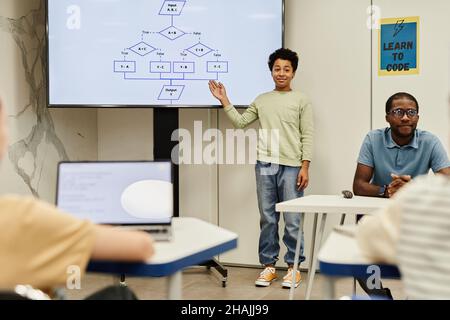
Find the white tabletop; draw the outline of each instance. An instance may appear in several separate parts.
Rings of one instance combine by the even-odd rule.
[[[347,276],[362,277],[370,275],[368,267],[375,264],[380,268],[381,276],[385,278],[392,278],[396,279],[400,277],[399,269],[394,265],[375,262],[363,255],[358,245],[355,237],[344,234],[334,230],[329,236],[322,247],[318,255],[318,259],[320,264],[320,270],[324,275],[333,276]]]
[[[190,256],[198,252],[204,251],[208,249],[238,238],[237,234],[212,224],[196,218],[186,217],[181,218],[173,218],[172,223],[173,228],[172,233],[173,235],[171,241],[159,241],[155,242],[155,255],[146,263],[151,264],[161,264],[170,262],[181,258]]]
[[[329,236],[323,245],[318,255],[319,261],[323,262],[345,264],[353,264],[364,265],[372,263],[369,259],[363,256],[354,236],[350,236],[346,234],[342,234],[334,230]],[[351,226],[355,229],[356,229],[356,226]],[[347,228],[349,229],[352,227],[348,226]]]
[[[310,195],[299,198],[282,202],[276,204],[276,212],[297,212],[320,213],[325,213],[368,214],[387,205],[389,203],[389,199],[385,198],[355,196],[350,199],[343,198],[343,195]]]
[[[108,261],[91,261],[88,266],[88,271],[101,272],[106,272],[118,274],[126,274],[140,276],[163,276],[170,275],[186,267],[210,260],[217,255],[237,247],[237,234],[212,224],[196,218],[183,217],[172,219],[172,240],[155,242],[155,253],[149,260],[144,263],[137,262],[131,263]]]

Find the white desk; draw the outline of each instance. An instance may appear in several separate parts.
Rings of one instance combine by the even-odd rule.
[[[172,223],[173,225],[173,236],[171,241],[165,242],[163,241],[155,242],[155,253],[153,257],[145,263],[130,263],[99,261],[91,261],[88,266],[88,271],[93,272],[97,272],[138,276],[148,276],[155,277],[168,276],[169,289],[168,299],[182,299],[182,269],[210,260],[217,255],[237,247],[237,234],[214,225],[195,218],[174,218]]]
[[[308,278],[306,290],[306,299],[309,300],[311,293],[316,267],[316,254],[317,250],[315,241],[317,228],[318,218],[319,213],[323,213],[319,229],[318,242],[320,246],[322,240],[327,214],[369,214],[387,205],[389,200],[384,198],[355,196],[350,199],[346,199],[341,195],[309,195],[303,197],[283,202],[276,204],[276,211],[281,213],[285,212],[294,213],[314,213],[314,218],[313,231],[312,235],[308,269]],[[297,241],[294,262],[294,273],[297,271],[300,251],[301,235],[303,228],[304,215],[301,220]],[[295,286],[292,286],[289,295],[289,299],[292,300],[294,294]]]
[[[375,263],[371,261],[362,255],[355,238],[350,236],[344,235],[334,230],[329,236],[319,252],[318,257],[320,269],[321,273],[325,276],[325,283],[326,287],[325,292],[327,299],[334,299],[335,295],[335,282],[338,277],[348,277],[367,278],[368,267],[374,265]],[[380,269],[380,276],[383,278],[400,278],[400,274],[398,269],[395,265],[376,264]]]

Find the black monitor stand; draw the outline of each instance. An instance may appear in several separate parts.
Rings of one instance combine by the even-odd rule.
[[[179,141],[172,141],[172,133],[179,128],[179,113],[178,108],[169,108],[155,108],[154,111],[153,129],[154,135],[154,160],[167,159],[172,159],[172,151]],[[174,195],[175,199],[174,204],[174,216],[179,218],[179,166],[174,163]],[[228,275],[228,270],[221,265],[216,259],[213,259],[201,264],[209,269],[212,267],[217,270],[222,277],[222,286],[226,288],[226,284]]]
[[[154,144],[153,149],[154,160],[172,160],[172,151],[179,141],[171,141],[173,132],[179,128],[179,117],[178,108],[154,108],[153,129]],[[179,167],[177,164],[173,164],[174,192],[174,216],[179,218]]]

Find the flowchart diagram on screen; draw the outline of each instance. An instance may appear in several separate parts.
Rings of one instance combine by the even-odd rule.
[[[124,59],[114,60],[113,72],[123,77],[123,81],[161,81],[161,89],[156,99],[162,103],[175,104],[180,100],[186,87],[195,81],[219,80],[220,75],[229,72],[229,62],[223,59],[221,51],[210,44],[202,41],[203,31],[197,31],[189,32],[176,25],[176,19],[182,15],[188,0],[165,0],[156,15],[168,17],[168,24],[158,29],[143,29],[137,41],[120,50]],[[186,47],[179,40],[192,39],[191,44]],[[178,56],[173,57],[174,53]]]

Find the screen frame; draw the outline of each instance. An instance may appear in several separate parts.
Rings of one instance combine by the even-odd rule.
[[[98,164],[117,163],[157,163],[161,162],[166,163],[170,163],[171,177],[171,182],[173,186],[172,191],[172,202],[173,210],[172,215],[168,223],[108,223],[110,224],[102,223],[93,223],[100,225],[125,226],[150,226],[154,225],[163,226],[170,226],[174,217],[175,213],[175,207],[176,201],[175,196],[174,171],[174,166],[173,162],[169,159],[159,159],[157,160],[127,160],[95,161],[62,161],[58,162],[57,173],[57,177],[55,195],[55,206],[58,207],[58,197],[59,183],[60,169],[61,165],[66,164],[75,164],[94,163]]]
[[[48,108],[61,109],[81,108],[106,109],[110,108],[117,109],[151,109],[155,108],[172,109],[221,109],[222,106],[218,104],[216,105],[162,105],[155,104],[143,105],[130,105],[98,104],[93,105],[85,104],[50,104],[50,74],[49,51],[49,28],[48,5],[49,0],[45,0],[46,36],[45,38],[46,44],[46,99]],[[282,24],[281,29],[282,33],[281,37],[282,41],[282,47],[285,48],[285,0],[280,0],[282,7]],[[249,105],[235,105],[236,108],[247,108]]]

